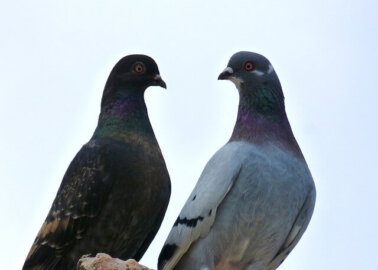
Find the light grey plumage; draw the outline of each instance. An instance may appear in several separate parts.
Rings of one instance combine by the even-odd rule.
[[[198,269],[235,270],[243,269],[254,270],[267,270],[276,269],[295,246],[305,231],[312,215],[315,202],[315,187],[308,167],[292,132],[285,112],[284,99],[279,80],[272,66],[266,58],[258,54],[249,52],[239,52],[232,56],[226,69],[218,78],[232,80],[239,90],[240,98],[238,116],[234,131],[229,142],[224,146],[210,159],[174,225],[159,256],[158,269],[163,270],[175,269],[180,270]]]

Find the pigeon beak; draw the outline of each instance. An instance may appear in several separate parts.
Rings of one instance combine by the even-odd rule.
[[[234,72],[232,68],[230,67],[226,67],[220,75],[219,74],[218,80],[224,80],[229,79],[229,78]]]
[[[160,86],[166,89],[167,87],[165,82],[164,82],[159,74],[156,74],[153,78],[153,85]]]

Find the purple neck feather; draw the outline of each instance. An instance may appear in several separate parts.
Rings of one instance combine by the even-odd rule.
[[[117,98],[111,99],[106,100],[102,105],[100,117],[100,120],[115,117],[134,117],[138,115],[143,115],[143,114],[147,115],[147,110],[143,95],[126,95],[122,96],[118,96]]]
[[[114,97],[114,98],[103,100],[98,125],[94,133],[94,137],[114,137],[116,138],[128,136],[131,134],[144,134],[144,136],[148,136],[154,139],[154,134],[148,116],[147,110],[144,99],[143,94],[141,95],[119,95]]]
[[[230,141],[248,141],[255,144],[260,145],[267,143],[273,143],[280,147],[290,151],[300,158],[304,158],[293,134],[284,108],[274,114],[269,115],[261,113],[251,106],[245,106],[241,100],[239,107],[237,119]]]

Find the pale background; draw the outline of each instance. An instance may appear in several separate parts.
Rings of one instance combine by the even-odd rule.
[[[153,57],[158,63],[162,76],[168,85],[167,91],[155,87],[147,90],[146,97],[150,118],[170,172],[173,187],[171,201],[162,227],[142,261],[149,266],[156,268],[157,257],[171,226],[209,158],[229,139],[236,117],[238,100],[237,90],[231,83],[216,80],[219,73],[225,68],[229,58],[235,51],[248,50],[262,53],[270,59],[281,80],[286,98],[287,111],[293,130],[311,169],[317,188],[317,203],[312,222],[301,241],[280,269],[284,270],[355,269],[378,269],[378,181],[377,177],[378,125],[377,116],[378,86],[378,3],[374,1],[164,1],[92,1],[2,1],[0,12],[0,177],[1,181],[0,210],[1,215],[0,252],[1,269],[20,269],[27,253],[49,209],[66,168],[78,150],[91,136],[96,125],[103,86],[112,67],[122,56],[133,53],[144,53]]]

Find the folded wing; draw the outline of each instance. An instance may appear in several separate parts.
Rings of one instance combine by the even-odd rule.
[[[158,269],[168,270],[173,269],[180,259],[190,247],[192,243],[198,239],[207,235],[215,220],[217,209],[230,190],[237,179],[242,169],[242,162],[234,153],[234,149],[226,146],[217,152],[207,164],[194,189],[185,204],[181,212],[173,226],[171,231],[160,254],[158,264]]]

